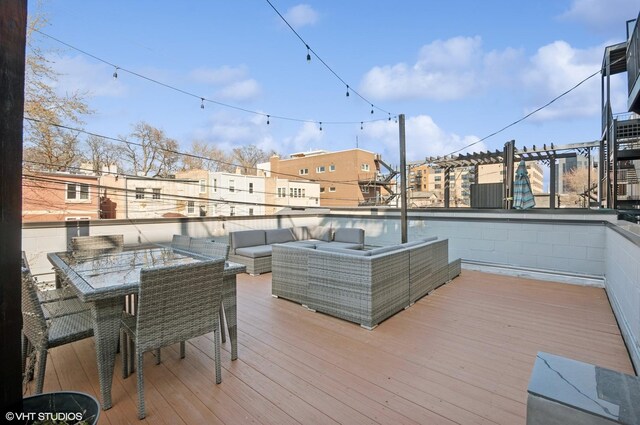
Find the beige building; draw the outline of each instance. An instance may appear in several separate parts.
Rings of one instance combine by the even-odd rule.
[[[478,165],[478,184],[489,183],[503,183],[503,164],[487,164],[487,165]],[[526,166],[531,186],[532,192],[535,194],[539,194],[543,193],[543,172],[541,166],[536,162],[528,161],[530,162],[526,162]],[[514,164],[516,172],[517,170],[518,162]]]
[[[410,168],[408,179],[408,184],[410,203],[411,207],[444,207],[445,174],[445,170],[441,168],[436,168],[426,165],[422,165]],[[474,171],[473,167],[456,168],[451,170],[449,183],[450,191],[450,206],[465,207],[470,205],[469,191],[470,185],[474,179]]]
[[[372,152],[360,149],[352,149],[343,151],[329,152],[324,150],[291,154],[286,160],[274,155],[270,160],[269,167],[270,176],[286,179],[296,178],[309,180],[319,184],[320,206],[325,207],[335,207],[339,206],[350,207],[366,204],[375,204],[390,196],[390,192],[388,188],[393,183],[385,181],[380,169],[381,159],[379,155]]]
[[[266,178],[266,201],[265,210],[267,215],[272,215],[285,208],[295,208],[316,207],[320,207],[320,184],[310,181],[296,180],[292,180],[275,177]]]

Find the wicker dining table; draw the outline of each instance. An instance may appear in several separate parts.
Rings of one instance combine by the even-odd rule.
[[[123,308],[123,300],[126,295],[137,293],[140,285],[140,272],[142,268],[169,266],[207,261],[207,257],[163,246],[127,248],[119,252],[106,253],[76,252],[65,252],[49,253],[47,256],[60,278],[65,279],[77,294],[80,300],[91,305],[102,408],[106,410],[112,406],[111,392],[114,368],[118,345],[120,324]],[[223,302],[231,348],[231,360],[237,360],[237,319],[236,296],[236,275],[245,271],[245,265],[226,261],[224,270],[223,285]]]

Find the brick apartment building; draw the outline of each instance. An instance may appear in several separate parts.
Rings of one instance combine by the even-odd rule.
[[[390,191],[382,183],[388,183],[381,180],[381,159],[379,155],[372,152],[360,149],[350,149],[336,152],[329,152],[321,150],[291,154],[288,159],[273,156],[268,164],[260,164],[258,168],[263,169],[273,177],[285,179],[305,179],[320,184],[320,207],[352,207],[364,204],[373,204],[390,195]]]

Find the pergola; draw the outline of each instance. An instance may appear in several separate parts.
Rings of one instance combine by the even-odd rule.
[[[588,157],[588,187],[591,188],[591,163],[592,149],[601,147],[599,141],[578,143],[556,146],[552,143],[538,146],[515,148],[515,140],[505,143],[504,150],[487,151],[437,157],[429,157],[424,161],[431,166],[444,169],[445,178],[444,185],[444,207],[449,208],[450,188],[450,173],[452,169],[462,167],[476,167],[476,177],[477,173],[477,167],[481,165],[498,164],[503,164],[504,209],[511,209],[511,199],[513,195],[514,164],[520,160],[542,162],[550,167],[550,208],[554,210],[556,195],[555,191],[557,178],[555,164],[555,159],[575,157],[579,154]]]

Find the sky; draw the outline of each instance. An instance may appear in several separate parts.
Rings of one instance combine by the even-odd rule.
[[[626,21],[638,17],[640,0],[541,0],[537,1],[475,0],[379,2],[375,0],[271,1],[311,49],[352,89],[348,98],[346,86],[313,55],[308,63],[306,46],[265,0],[129,1],[30,1],[28,13],[43,12],[49,21],[41,31],[91,55],[84,54],[36,33],[34,43],[47,51],[51,66],[61,74],[55,88],[61,93],[84,92],[93,114],[84,118],[86,130],[111,137],[126,136],[140,120],[162,129],[187,152],[195,140],[227,150],[250,143],[283,154],[320,149],[334,151],[358,147],[378,153],[391,165],[399,164],[398,125],[392,117],[405,114],[407,161],[418,161],[456,151],[502,128],[543,105],[600,69],[605,46],[626,40]],[[600,103],[601,81],[599,74],[527,120],[470,147],[464,151],[501,150],[507,140],[515,140],[518,147],[553,143],[557,145],[597,140],[600,136]],[[612,79],[613,112],[626,112],[626,82],[626,73]],[[123,70],[133,72],[196,95],[192,97],[148,81]],[[234,107],[226,107],[207,101],[202,110],[200,97]],[[93,57],[121,68],[113,78],[115,68]]]

